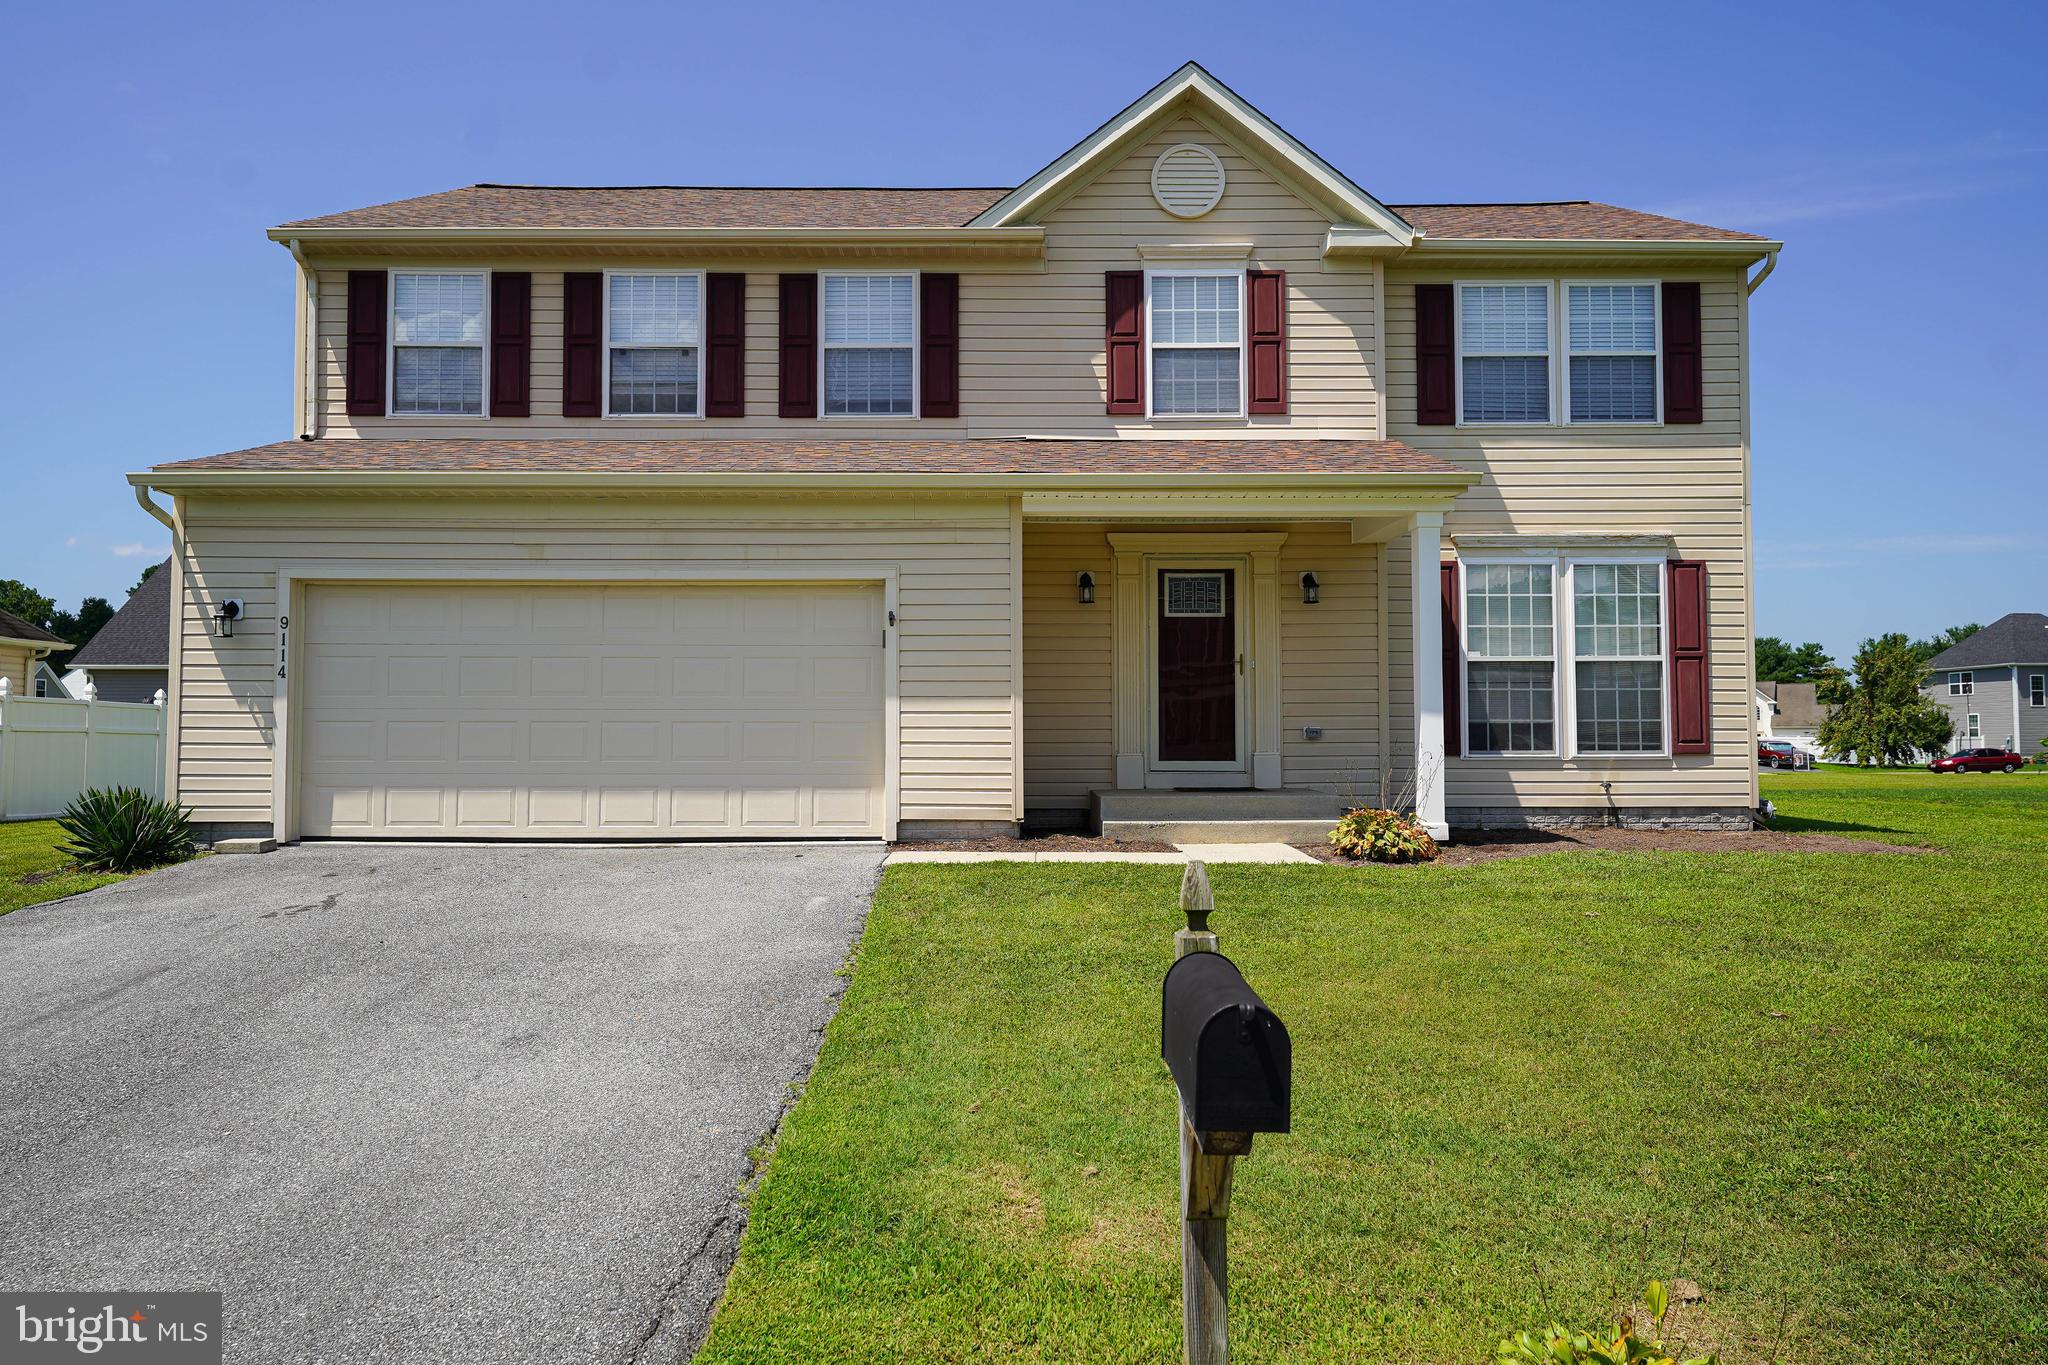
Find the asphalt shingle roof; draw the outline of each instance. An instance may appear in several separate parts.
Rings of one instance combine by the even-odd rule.
[[[1937,670],[2048,662],[2048,614],[2018,612],[2002,617],[1934,657],[1929,666]]]
[[[168,559],[140,585],[117,612],[70,660],[71,667],[122,665],[143,666],[167,666],[171,598]]]
[[[67,642],[43,628],[35,625],[12,613],[0,609],[0,639],[32,641],[38,643],[52,643],[64,646]]]

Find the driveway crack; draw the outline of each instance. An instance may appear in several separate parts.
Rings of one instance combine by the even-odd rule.
[[[659,1287],[654,1311],[624,1356],[624,1365],[645,1365],[654,1360],[685,1361],[693,1355],[708,1331],[710,1318],[720,1296],[719,1290],[736,1256],[741,1215],[735,1210],[721,1214],[707,1226],[695,1249],[684,1255],[675,1273]],[[666,1348],[660,1357],[651,1354],[659,1345]]]

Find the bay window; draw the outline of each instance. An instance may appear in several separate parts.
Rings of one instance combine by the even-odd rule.
[[[825,274],[822,280],[822,348],[824,412],[827,416],[907,416],[913,414],[916,330],[915,276],[907,274]]]
[[[670,416],[693,417],[700,415],[701,371],[702,277],[694,272],[617,273],[607,275],[606,320],[607,414],[613,416]]]
[[[1662,625],[1663,563],[1578,564],[1572,565],[1574,699],[1576,751],[1589,754],[1658,753],[1663,749],[1663,679],[1665,655]]]
[[[1199,271],[1149,272],[1147,276],[1148,325],[1146,331],[1150,370],[1149,399],[1153,416],[1243,416],[1243,270]]]
[[[1460,284],[1457,296],[1459,359],[1460,420],[1465,423],[1549,423],[1550,415],[1551,293],[1548,283]]]
[[[1565,290],[1566,311],[1568,420],[1574,423],[1655,423],[1658,417],[1658,286],[1648,283],[1592,284],[1566,283]]]
[[[480,272],[394,272],[392,276],[391,379],[390,411],[393,415],[474,416],[483,414],[486,275]]]
[[[1468,753],[1547,754],[1556,750],[1556,686],[1554,600],[1555,567],[1548,563],[1472,564],[1465,568],[1466,717]]]

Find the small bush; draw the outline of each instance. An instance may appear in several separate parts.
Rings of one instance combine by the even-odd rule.
[[[1438,856],[1438,847],[1428,833],[1414,821],[1388,809],[1361,808],[1348,811],[1340,820],[1330,836],[1332,846],[1348,857],[1390,863],[1410,863],[1431,861]]]
[[[127,873],[174,862],[191,856],[197,845],[189,820],[190,812],[131,787],[89,790],[73,800],[57,822],[71,840],[59,850],[71,856],[84,870]]]
[[[1660,1339],[1669,1304],[1666,1288],[1660,1281],[1651,1280],[1644,1295],[1651,1314],[1648,1323],[1638,1324],[1632,1317],[1624,1316],[1609,1336],[1604,1330],[1569,1332],[1557,1323],[1541,1333],[1521,1332],[1500,1342],[1495,1356],[1500,1365],[1680,1365]],[[1710,1354],[1690,1358],[1683,1365],[1717,1365],[1717,1357]]]

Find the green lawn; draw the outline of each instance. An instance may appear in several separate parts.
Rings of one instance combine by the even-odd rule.
[[[55,821],[0,822],[0,915],[31,904],[59,898],[125,879],[122,874],[97,874],[75,870],[71,858],[57,851],[57,845],[66,838]]]
[[[1487,1361],[1503,1329],[1611,1314],[1652,1275],[1696,1280],[1708,1297],[1680,1326],[1729,1361],[2048,1360],[2048,775],[1946,777],[1826,770],[1766,780],[1788,826],[1941,846],[1937,855],[1555,854],[1457,869],[1217,868],[1221,943],[1292,1028],[1295,1063],[1294,1133],[1264,1138],[1239,1170],[1232,1228],[1234,1341],[1240,1361]],[[703,1360],[1178,1360],[1175,1098],[1157,1054],[1157,981],[1171,954],[1177,870],[1145,866],[960,865],[892,868],[885,879],[814,1077],[784,1126]]]

